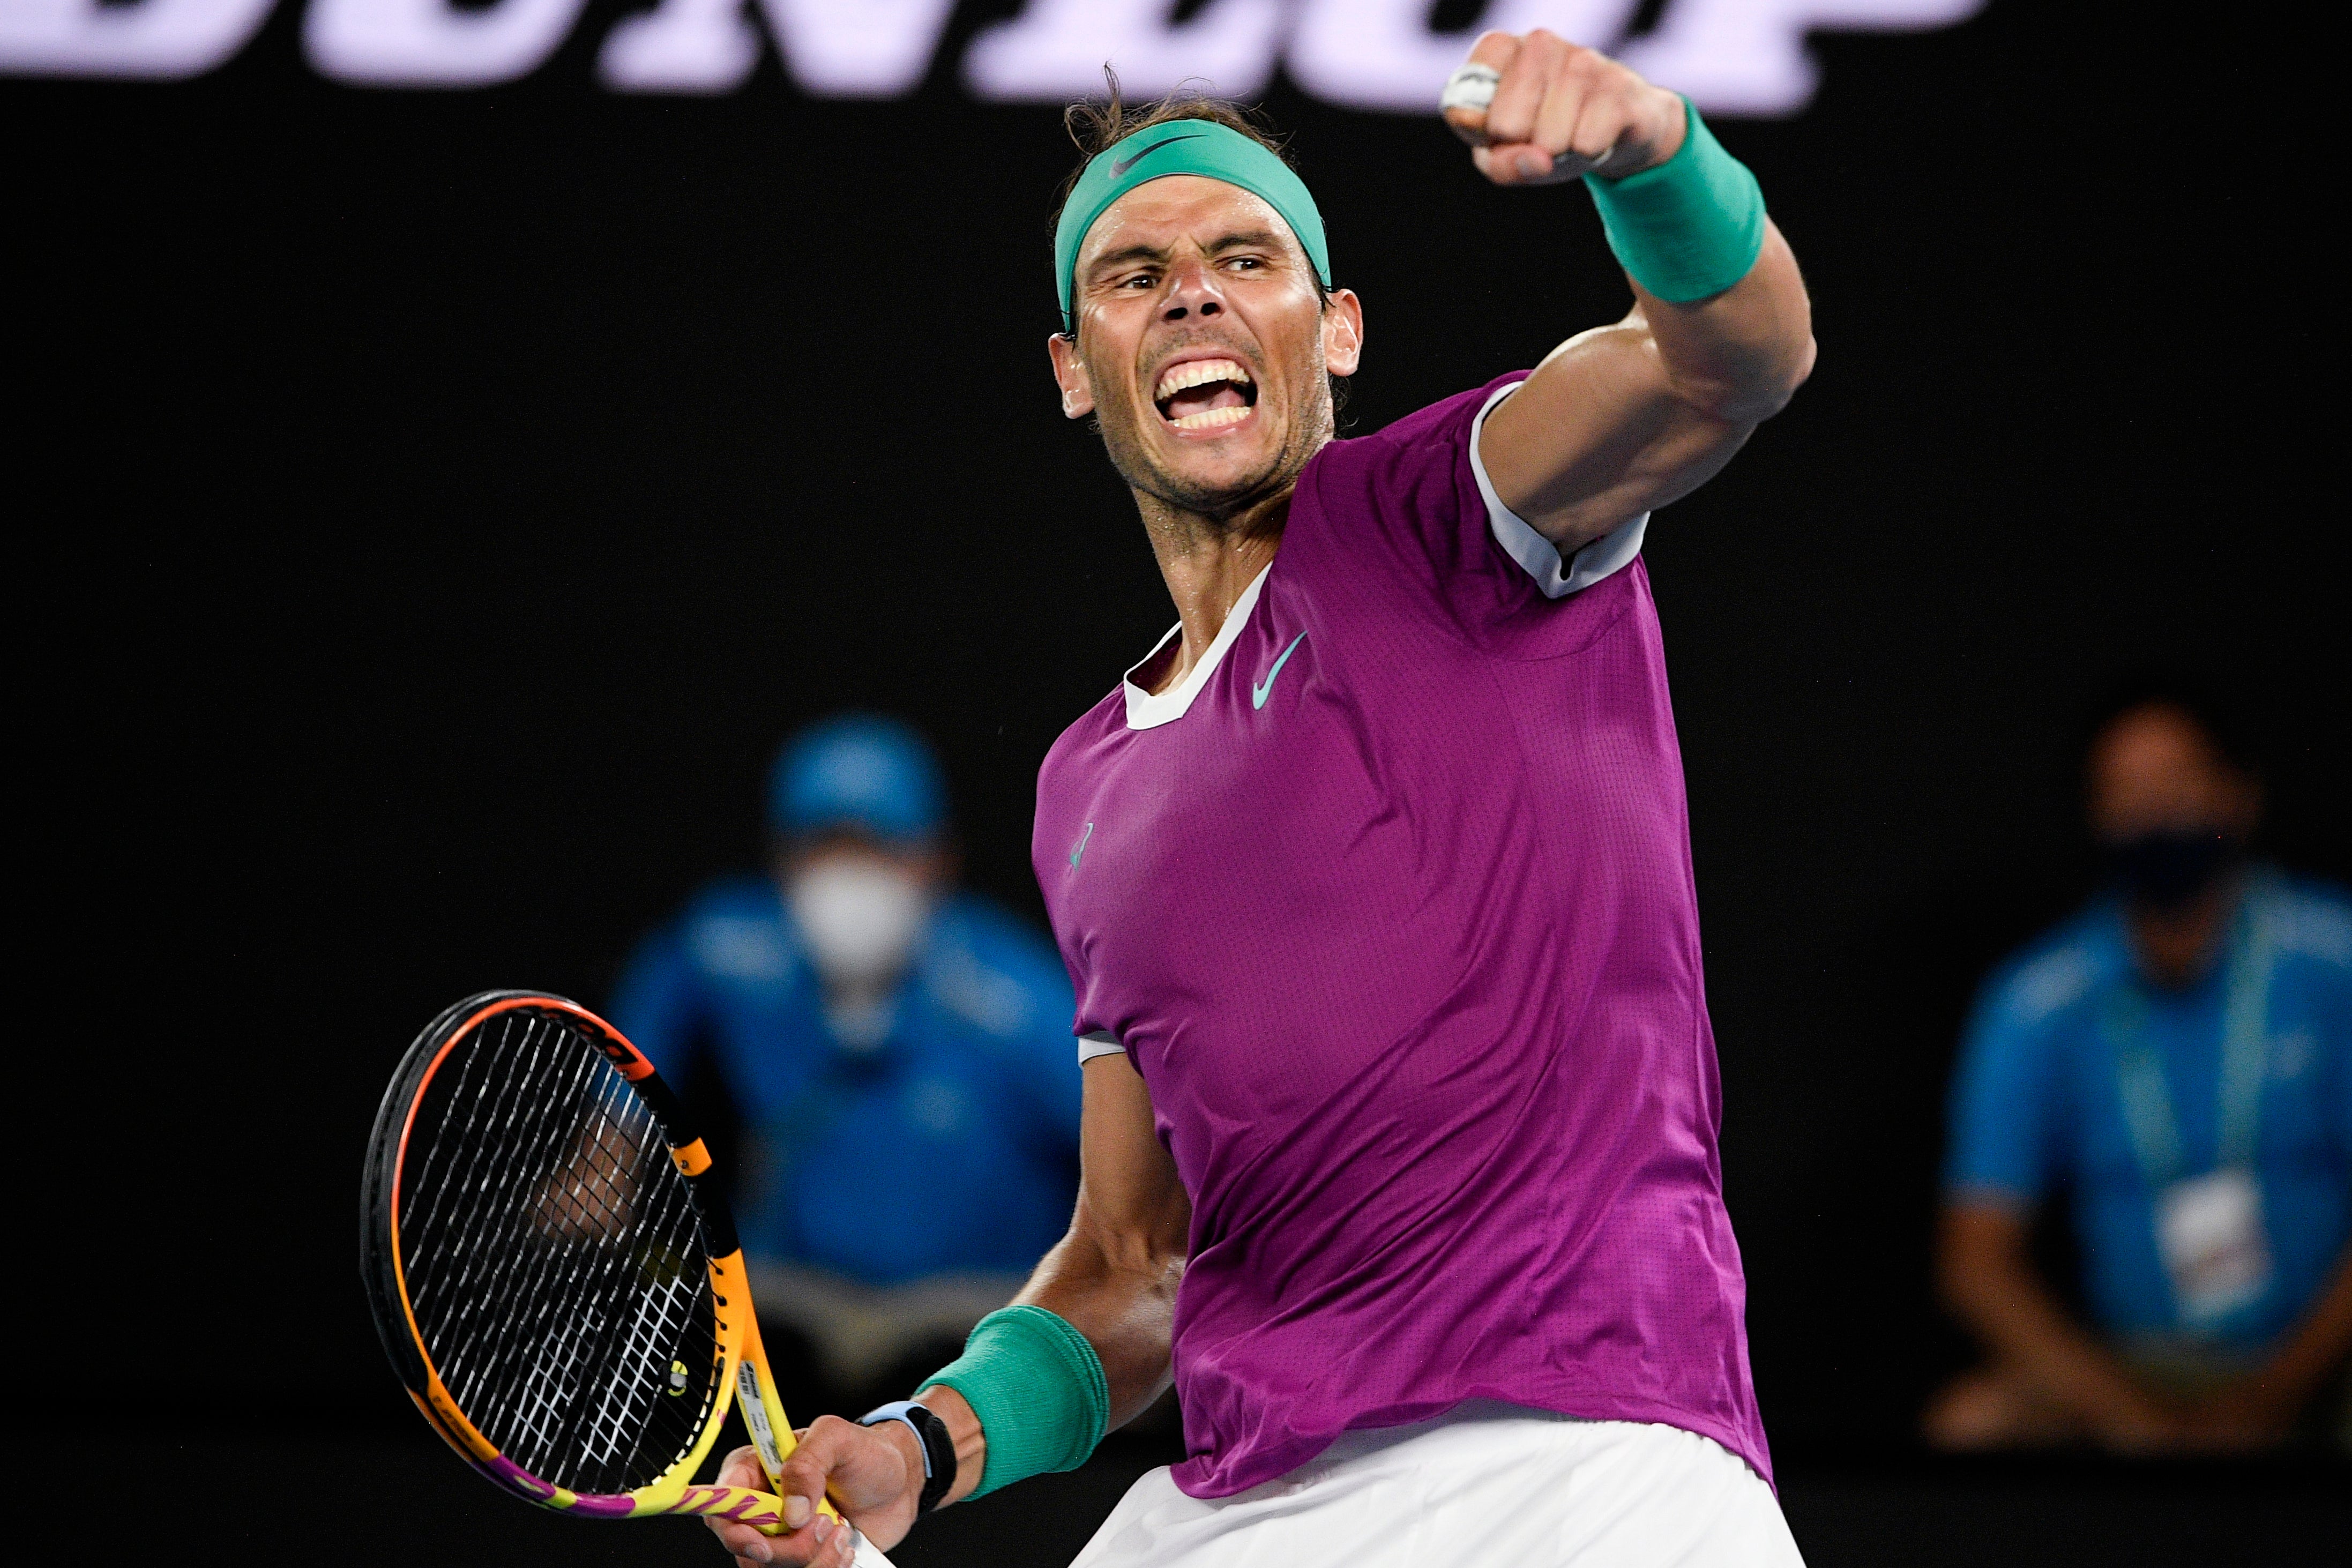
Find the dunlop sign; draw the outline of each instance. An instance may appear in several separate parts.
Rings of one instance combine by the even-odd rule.
[[[963,84],[981,100],[1061,101],[1099,91],[1106,60],[1140,95],[1201,78],[1229,97],[1256,95],[1279,66],[1307,92],[1337,105],[1424,113],[1475,31],[1432,32],[1433,0],[1212,0],[1178,23],[1176,0],[1029,0],[1018,16],[978,33],[959,64]],[[336,81],[377,88],[478,88],[520,79],[544,63],[582,20],[584,0],[0,0],[0,73],[167,79],[201,75],[236,56],[278,5],[299,6],[303,53],[316,70]],[[597,75],[612,91],[720,95],[740,88],[771,42],[799,87],[818,97],[887,98],[911,92],[929,72],[955,0],[661,0],[612,26],[597,50]],[[1717,114],[1790,115],[1807,105],[1819,76],[1804,41],[1811,30],[1924,29],[1957,23],[1979,10],[1985,0],[1668,0],[1646,33],[1626,37],[1642,0],[1488,0],[1475,26],[1523,31],[1539,26],[1605,49]]]

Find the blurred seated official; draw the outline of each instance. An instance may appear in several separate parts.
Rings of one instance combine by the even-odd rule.
[[[2119,1451],[2264,1448],[2296,1439],[2347,1444],[2346,1350],[2352,1342],[2352,910],[2337,892],[2293,880],[2247,854],[2262,805],[2259,784],[2225,719],[2190,689],[2148,679],[2112,699],[2086,749],[2087,813],[2110,875],[2108,891],[1996,972],[1980,995],[1954,1086],[1938,1270],[1946,1302],[1988,1351],[1986,1365],[1947,1386],[1926,1413],[1929,1441],[1957,1450],[2088,1442]],[[2035,1206],[2058,1188],[2068,1188],[2091,1325],[2079,1323],[2036,1271],[2028,1248]]]
[[[956,1350],[977,1320],[1010,1300],[1040,1255],[1063,1236],[1075,1203],[1081,1080],[1072,1056],[1073,996],[1057,951],[1006,910],[954,888],[940,772],[924,741],[895,720],[851,715],[816,725],[790,742],[776,762],[768,795],[774,875],[718,880],[639,949],[619,985],[611,1018],[690,1099],[724,1098],[713,1125],[738,1129],[729,1166],[751,1281],[789,1409],[860,1408],[870,1389],[900,1384]]]

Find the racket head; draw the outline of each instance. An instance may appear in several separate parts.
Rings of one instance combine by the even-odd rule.
[[[761,1360],[740,1249],[706,1148],[649,1061],[606,1022],[569,999],[543,992],[499,991],[470,997],[444,1011],[412,1043],[381,1103],[370,1141],[362,1194],[362,1275],[373,1319],[394,1368],[430,1426],[476,1469],[503,1488],[540,1505],[593,1517],[717,1511],[752,1524],[781,1524],[773,1496],[688,1483],[714,1445],[743,1371],[781,1436],[777,1463],[793,1441]]]

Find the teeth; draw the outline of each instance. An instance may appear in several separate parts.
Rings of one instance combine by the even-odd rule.
[[[1247,405],[1237,405],[1206,410],[1170,421],[1178,428],[1192,430],[1210,428],[1235,423],[1246,417],[1252,411]]]
[[[1243,366],[1228,359],[1188,362],[1171,368],[1163,374],[1153,395],[1154,401],[1162,400],[1182,390],[1213,382],[1229,382],[1240,384],[1252,384],[1252,378]]]

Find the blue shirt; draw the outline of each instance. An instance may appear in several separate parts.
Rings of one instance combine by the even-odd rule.
[[[2010,960],[1986,983],[1969,1029],[1953,1092],[1946,1182],[1950,1197],[2028,1205],[2059,1185],[2071,1189],[2090,1306],[2106,1330],[2120,1336],[2190,1334],[2157,1247],[2156,1185],[2130,1133],[2123,1096],[2115,1020],[2133,1020],[2143,1047],[2160,1067],[2181,1145],[2175,1179],[2211,1173],[2218,1160],[2227,978],[2250,926],[2243,910],[2231,921],[2224,952],[2193,984],[2176,992],[2147,983],[2135,964],[2120,905],[2101,900]],[[2316,1300],[2352,1233],[2352,910],[2339,894],[2262,873],[2250,879],[2245,900],[2259,902],[2273,942],[2252,1157],[2273,1268],[2268,1289],[2194,1336],[2223,1351],[2252,1354],[2276,1339]]]
[[[891,1009],[887,1035],[871,1050],[844,1045],[827,1024],[820,984],[774,884],[743,878],[714,884],[639,949],[618,988],[610,1017],[675,1086],[699,1062],[717,1071],[742,1120],[743,1144],[731,1182],[745,1249],[752,1258],[812,1265],[877,1286],[950,1271],[1028,1271],[1066,1231],[1075,1200],[1081,1086],[1069,1028],[1074,1001],[1055,950],[1008,913],[972,895],[952,895],[936,910]]]

